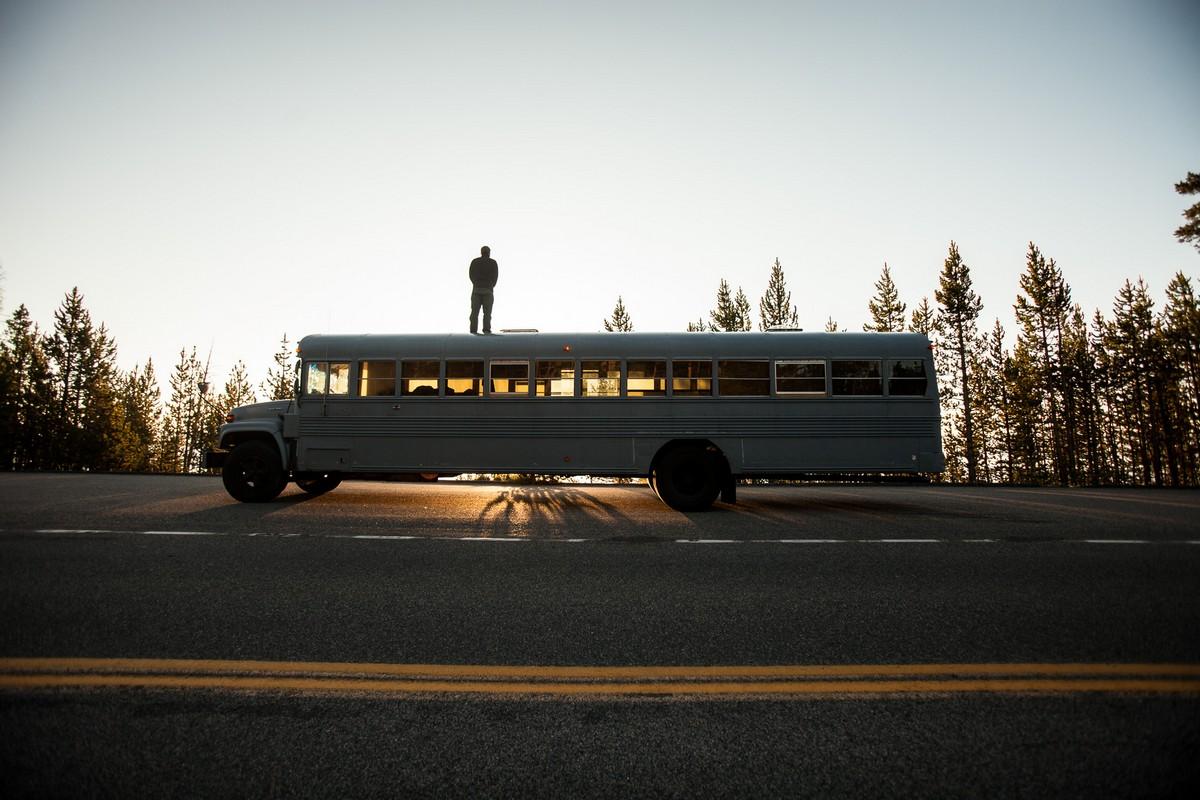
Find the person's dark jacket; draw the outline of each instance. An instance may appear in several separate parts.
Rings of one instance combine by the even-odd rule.
[[[469,274],[474,289],[493,289],[498,280],[498,263],[490,257],[479,256],[470,263]]]

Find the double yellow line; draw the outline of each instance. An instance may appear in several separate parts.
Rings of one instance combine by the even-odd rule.
[[[114,688],[297,692],[301,693],[541,695],[561,696],[600,695],[805,696],[990,693],[1139,693],[1200,694],[1200,664],[973,664],[593,667],[581,666],[492,666],[157,659],[0,658],[0,690],[38,690],[64,688]]]

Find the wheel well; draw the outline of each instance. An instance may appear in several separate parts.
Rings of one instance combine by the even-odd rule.
[[[723,483],[731,477],[731,469],[727,458],[721,449],[707,439],[679,439],[668,442],[659,448],[651,462],[649,472],[653,474],[658,464],[665,454],[680,447],[699,447],[709,452],[713,455],[722,474]]]

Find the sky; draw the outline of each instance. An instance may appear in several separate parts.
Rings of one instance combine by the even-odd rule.
[[[1144,276],[1158,302],[1175,271],[1200,278],[1200,253],[1172,237],[1190,203],[1172,185],[1200,167],[1200,4],[1183,0],[1128,2],[622,2],[290,2],[0,0],[0,285],[5,319],[22,302],[45,330],[66,293],[78,285],[94,320],[109,326],[124,369],[153,358],[162,386],[182,349],[196,347],[218,385],[239,358],[259,383],[284,333],[293,341],[309,333],[467,331],[469,307],[468,263],[485,243],[500,264],[493,327],[594,332],[622,297],[637,330],[681,330],[711,310],[722,277],[748,295],[755,315],[775,258],[780,260],[803,328],[820,330],[830,316],[848,330],[860,329],[884,261],[909,307],[933,293],[950,240],[956,240],[984,303],[982,328],[997,318],[1012,332],[1012,308],[1029,241],[1056,260],[1084,311],[1107,310],[1124,279]]]

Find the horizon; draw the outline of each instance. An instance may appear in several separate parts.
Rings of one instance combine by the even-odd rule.
[[[803,329],[818,331],[830,316],[849,331],[861,328],[884,261],[909,309],[933,293],[948,244],[956,240],[984,304],[982,331],[998,317],[1012,338],[1018,278],[1030,240],[1058,263],[1087,317],[1098,307],[1107,317],[1122,282],[1144,277],[1158,308],[1175,272],[1196,276],[1196,250],[1171,236],[1189,202],[1172,188],[1200,163],[1190,77],[1200,72],[1200,10],[1184,2],[1096,4],[1023,4],[963,9],[947,2],[832,10],[819,4],[717,3],[595,9],[522,3],[492,4],[469,15],[447,7],[281,4],[174,4],[168,9],[88,4],[7,4],[0,12],[0,260],[5,318],[21,303],[46,332],[64,295],[77,285],[93,318],[114,336],[123,370],[152,358],[162,386],[181,350],[211,351],[215,376],[243,360],[257,389],[284,332],[292,343],[315,331],[467,331],[469,262],[485,242],[500,265],[494,328],[599,329],[621,296],[637,330],[680,330],[712,309],[719,280],[746,291],[753,319],[774,259],[780,259]]]

